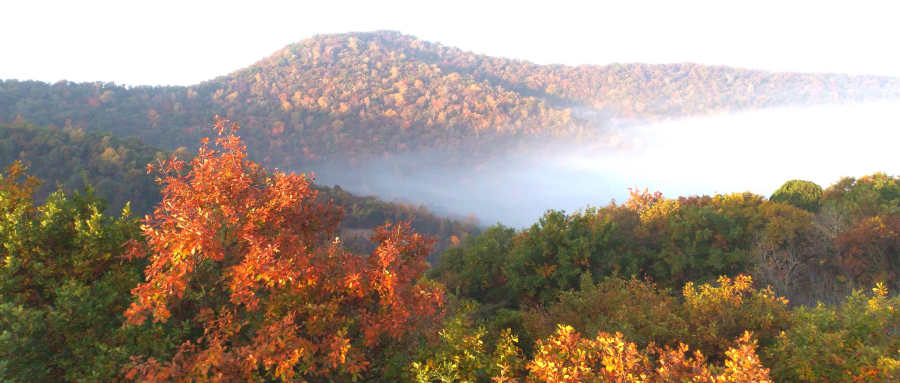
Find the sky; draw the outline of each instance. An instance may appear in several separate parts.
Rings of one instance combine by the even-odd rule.
[[[665,63],[685,61],[779,71],[830,72],[900,76],[900,55],[895,48],[900,27],[895,18],[900,12],[899,1],[713,1],[498,1],[476,0],[432,1],[242,1],[69,1],[13,0],[3,3],[4,18],[0,25],[0,79],[54,81],[108,81],[131,85],[190,85],[243,68],[285,46],[318,34],[389,29],[479,53],[523,59],[542,64],[556,63],[570,65],[633,62]]]

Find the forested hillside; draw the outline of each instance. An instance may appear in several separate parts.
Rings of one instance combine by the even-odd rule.
[[[168,158],[171,154],[186,159],[188,155],[187,149],[181,148],[173,153],[149,146],[136,137],[123,139],[107,132],[95,132],[87,133],[82,129],[67,125],[60,129],[54,126],[41,127],[25,122],[0,124],[0,166],[5,167],[19,160],[28,167],[28,172],[42,180],[42,184],[35,192],[35,196],[40,202],[57,190],[59,183],[66,191],[83,190],[86,182],[96,188],[97,196],[107,200],[112,211],[120,211],[130,202],[131,210],[139,216],[148,215],[161,199],[159,187],[153,176],[147,174],[146,166],[158,159]]]
[[[214,114],[246,122],[245,139],[252,157],[265,165],[285,168],[326,160],[354,163],[365,159],[419,151],[444,153],[450,163],[499,154],[521,140],[550,137],[571,140],[591,140],[609,119],[630,121],[653,120],[771,107],[839,103],[900,97],[900,78],[827,74],[777,73],[699,64],[615,64],[603,66],[536,65],[525,61],[486,56],[388,31],[318,36],[293,44],[246,68],[190,87],[119,86],[112,83],[48,83],[10,80],[0,82],[0,120],[13,121],[17,116],[41,125],[68,123],[87,132],[104,130],[124,137],[137,135],[150,144],[173,150],[210,134]]]
[[[27,167],[28,173],[43,181],[34,196],[39,204],[60,187],[67,192],[82,191],[87,184],[94,188],[97,196],[109,202],[107,213],[120,212],[129,202],[131,211],[138,217],[151,213],[163,198],[155,175],[147,173],[147,166],[172,157],[188,159],[193,156],[184,146],[171,152],[148,146],[139,137],[120,138],[108,132],[85,133],[83,129],[67,125],[60,129],[53,125],[41,127],[25,122],[0,124],[0,167],[8,167],[18,160]],[[358,196],[341,189],[312,184],[322,202],[332,201],[343,208],[345,214],[340,226],[340,233],[347,244],[357,246],[361,250],[371,251],[368,239],[373,229],[387,222],[408,222],[418,232],[432,236],[436,239],[435,253],[428,261],[437,262],[436,255],[465,235],[479,233],[474,222],[462,222],[436,216],[424,206],[383,201],[374,196]]]

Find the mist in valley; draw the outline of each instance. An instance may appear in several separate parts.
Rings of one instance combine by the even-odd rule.
[[[318,184],[337,185],[356,193],[378,196],[389,201],[423,204],[436,213],[461,220],[474,213],[480,224],[486,226],[498,222],[517,228],[530,226],[549,208],[571,212],[588,205],[601,206],[615,200],[621,203],[627,199],[629,187],[649,188],[670,197],[747,191],[768,196],[784,182],[793,179],[810,180],[826,187],[843,176],[860,176],[878,171],[900,174],[896,151],[900,138],[900,121],[895,116],[900,107],[900,101],[848,105],[766,110],[626,126],[607,125],[598,141],[576,146],[569,143],[540,143],[518,155],[506,156],[476,166],[438,167],[427,166],[428,156],[413,155],[359,165],[353,168],[315,168]]]

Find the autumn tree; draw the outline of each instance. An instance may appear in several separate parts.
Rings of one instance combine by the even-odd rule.
[[[196,158],[188,162],[178,159],[161,162],[150,169],[161,171],[164,199],[152,216],[146,217],[141,228],[147,245],[131,242],[130,257],[147,257],[146,281],[133,290],[136,300],[126,313],[130,325],[140,326],[148,320],[189,322],[195,337],[189,338],[167,359],[136,357],[127,376],[145,381],[168,380],[216,381],[272,379],[295,381],[326,381],[359,379],[388,374],[417,339],[415,334],[428,328],[441,307],[441,293],[435,286],[419,283],[432,240],[411,232],[407,224],[381,226],[371,238],[379,247],[369,255],[348,254],[334,233],[342,211],[331,204],[319,202],[307,176],[266,171],[258,164],[247,160],[244,142],[235,134],[239,126],[217,117],[215,126],[220,135],[213,146],[205,138]]]

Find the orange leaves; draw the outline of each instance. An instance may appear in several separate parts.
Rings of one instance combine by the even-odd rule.
[[[630,196],[629,200],[623,205],[633,210],[640,212],[651,207],[656,202],[663,199],[662,193],[658,191],[649,194],[649,189],[646,187],[644,191],[640,191],[636,186],[633,188],[628,188]]]
[[[155,169],[162,171],[164,201],[142,227],[147,245],[131,244],[131,256],[148,256],[147,281],[133,290],[136,301],[125,315],[131,324],[140,324],[148,317],[156,321],[191,320],[202,328],[203,336],[195,343],[184,343],[170,364],[155,364],[150,359],[140,365],[144,381],[160,375],[172,380],[188,377],[187,371],[207,371],[191,378],[201,380],[219,373],[249,379],[261,371],[270,376],[313,376],[336,377],[372,371],[371,363],[382,363],[384,350],[402,349],[410,332],[420,331],[438,311],[442,294],[435,288],[415,284],[426,268],[424,260],[431,248],[433,240],[411,233],[408,223],[380,228],[372,239],[381,245],[372,255],[347,254],[334,234],[342,212],[336,206],[317,202],[306,176],[266,171],[246,158],[244,143],[234,134],[239,127],[217,118],[215,127],[220,136],[212,149],[206,139],[196,158],[189,163],[174,159],[160,163]]]
[[[0,174],[0,193],[4,194],[9,200],[14,201],[30,200],[33,194],[35,189],[41,185],[41,181],[37,178],[25,173],[26,167],[23,166],[21,162],[17,160],[11,165],[4,169],[4,174]],[[7,209],[10,207],[4,206],[0,206],[0,208]],[[24,175],[24,180],[20,180]]]

